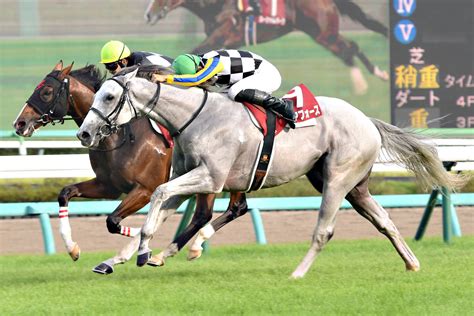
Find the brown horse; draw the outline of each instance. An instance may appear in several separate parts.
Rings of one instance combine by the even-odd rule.
[[[355,4],[351,1],[331,0],[286,0],[286,25],[271,25],[259,24],[255,35],[256,43],[261,43],[273,40],[291,32],[298,30],[307,34],[315,41],[329,50],[349,67],[354,89],[357,94],[364,94],[368,87],[367,83],[360,69],[356,66],[354,60],[356,56],[361,61],[370,73],[383,80],[388,80],[388,73],[371,63],[355,42],[342,36],[339,31],[339,17],[341,13],[346,15],[372,30],[386,36],[388,32],[386,27],[379,22],[369,17]],[[193,50],[194,53],[204,53],[213,49],[242,47],[247,44],[245,38],[246,21],[248,15],[236,9],[236,0],[230,0],[223,1],[207,0],[195,1],[191,0],[151,0],[145,13],[145,19],[150,23],[154,23],[158,20],[165,17],[168,12],[180,6],[186,8],[203,20],[207,37],[200,45]]]
[[[139,229],[119,225],[123,219],[139,210],[147,204],[155,188],[169,180],[172,150],[163,136],[155,132],[147,118],[141,118],[134,121],[113,133],[106,131],[111,134],[103,140],[98,147],[89,150],[90,163],[97,178],[63,187],[58,197],[61,236],[72,259],[77,260],[80,255],[80,248],[72,239],[68,216],[68,203],[73,197],[91,198],[118,199],[122,193],[127,194],[121,203],[107,218],[106,222],[109,232],[132,237],[139,233]],[[13,124],[17,134],[26,137],[31,136],[35,130],[50,123],[64,121],[66,115],[71,116],[79,127],[81,125],[92,104],[95,93],[100,87],[104,79],[99,70],[92,65],[72,71],[72,64],[64,69],[61,60],[36,88]],[[244,194],[234,194],[231,198],[230,208],[211,224],[216,231],[233,219],[246,213],[247,206]],[[126,255],[136,244],[132,242],[123,249],[118,255],[103,262],[92,270],[103,275],[113,273],[113,266],[131,259]],[[196,209],[204,209],[199,214],[212,214],[215,194],[197,196]],[[195,216],[192,220],[190,227],[184,231],[186,241],[198,231],[192,227],[202,227],[202,222],[207,223],[211,218]],[[184,246],[183,242],[178,240],[179,245]]]

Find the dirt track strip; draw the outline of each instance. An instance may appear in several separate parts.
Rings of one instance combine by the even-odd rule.
[[[262,217],[268,243],[310,242],[317,218],[317,211],[292,211],[290,212],[262,212]],[[43,254],[43,245],[41,231],[38,219],[9,219],[0,221],[0,255],[7,254],[32,253]],[[109,234],[105,226],[105,217],[75,217],[71,218],[73,237],[79,244],[83,252],[100,251],[116,251],[129,240],[124,237]],[[339,212],[334,239],[356,239],[385,238],[367,221],[352,210]],[[216,234],[212,240],[212,245],[256,243],[250,215],[247,215],[229,225]],[[391,217],[405,238],[413,238],[418,227],[423,209],[406,208],[389,210]],[[153,248],[158,249],[168,245],[173,236],[182,215],[174,215],[163,225],[160,231],[151,242]],[[458,207],[457,212],[463,235],[474,235],[474,207]],[[436,207],[424,236],[438,236],[442,239],[442,228],[441,209]],[[51,220],[55,237],[57,252],[65,252],[58,231],[58,219],[54,218]],[[145,216],[137,215],[125,220],[123,224],[138,227],[143,223]]]

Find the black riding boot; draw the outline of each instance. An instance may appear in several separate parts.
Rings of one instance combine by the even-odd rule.
[[[258,105],[271,110],[275,112],[286,120],[291,128],[295,128],[295,113],[293,109],[293,105],[291,100],[287,100],[274,97],[267,93],[259,90],[253,89],[245,89],[238,93],[235,98],[235,101],[240,102],[247,102]]]

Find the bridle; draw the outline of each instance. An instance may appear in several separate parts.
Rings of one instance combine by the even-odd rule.
[[[106,123],[99,128],[98,135],[101,137],[107,137],[114,133],[118,132],[119,125],[115,122],[118,116],[124,107],[125,103],[127,103],[133,112],[134,118],[138,118],[138,114],[139,112],[133,104],[131,99],[129,95],[129,89],[128,82],[125,84],[113,77],[106,80],[111,80],[117,83],[122,88],[122,92],[119,100],[117,104],[113,110],[107,115],[104,114],[99,110],[93,107],[89,110],[93,112]],[[155,93],[151,100],[147,104],[145,108],[151,107],[147,115],[154,109],[158,101],[160,94],[161,86],[157,83],[157,88]]]
[[[129,96],[129,91],[128,82],[125,84],[113,77],[107,80],[112,80],[118,84],[123,90],[118,103],[112,111],[107,115],[104,114],[99,110],[93,107],[89,110],[92,111],[102,119],[106,124],[100,127],[98,133],[99,136],[106,137],[117,131],[119,127],[115,121],[125,104],[126,101],[132,110],[133,108],[134,118],[138,118],[138,113],[141,112],[137,110]],[[170,135],[173,137],[180,135],[192,122],[199,115],[207,101],[208,94],[208,90],[204,90],[204,96],[200,106],[193,114],[189,120],[181,127],[177,129],[170,130]],[[149,117],[149,115],[157,105],[160,95],[161,85],[158,81],[156,84],[157,88],[152,98],[146,104],[143,112],[148,112],[144,115]]]
[[[34,107],[35,110],[40,114],[40,118],[35,122],[46,125],[50,122],[53,126],[57,123],[64,124],[65,120],[75,119],[75,117],[66,117],[71,103],[75,107],[75,102],[69,90],[70,82],[69,78],[65,77],[62,81],[52,74],[48,74],[46,77],[45,82],[48,78],[54,80],[51,84],[53,88],[56,92],[53,98],[50,102],[44,102],[39,95],[42,91],[38,89],[38,93],[33,93],[27,101],[27,103]],[[57,107],[64,101],[66,107]]]

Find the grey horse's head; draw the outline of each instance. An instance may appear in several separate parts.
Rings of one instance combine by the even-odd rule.
[[[83,145],[87,147],[96,147],[102,138],[106,137],[113,133],[119,126],[129,122],[130,120],[139,115],[139,113],[133,105],[132,97],[130,93],[132,82],[131,80],[137,76],[138,69],[123,75],[115,76],[105,81],[94,97],[94,101],[90,110],[84,120],[77,134]],[[145,79],[139,79],[145,81]]]
[[[160,87],[151,82],[153,74],[170,74],[174,72],[170,67],[166,67],[155,65],[144,65],[125,68],[113,77],[105,81],[96,94],[91,109],[85,118],[83,123],[77,134],[83,145],[89,147],[94,147],[98,145],[99,141],[117,131],[119,126],[127,123],[134,118],[139,117],[141,113],[139,108],[150,103],[155,104],[158,102]],[[147,92],[156,93],[150,97]],[[144,88],[147,84],[149,89]]]

